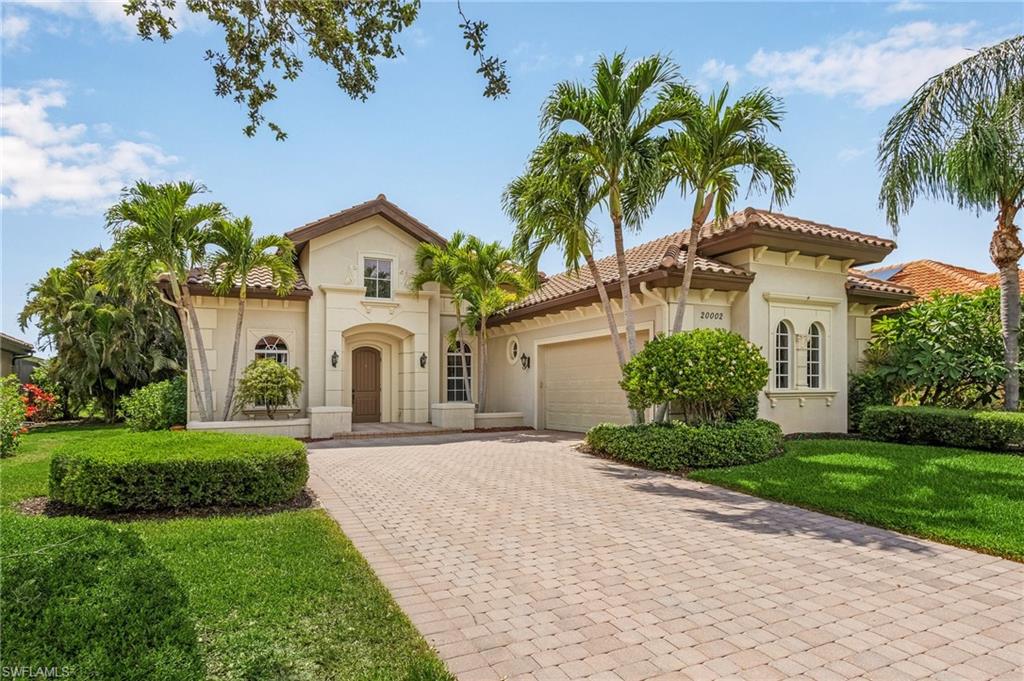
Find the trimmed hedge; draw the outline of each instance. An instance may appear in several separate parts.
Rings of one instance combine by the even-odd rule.
[[[124,511],[170,509],[211,506],[264,506],[287,501],[295,497],[307,482],[308,468],[305,446],[292,438],[179,431],[142,433],[129,433],[93,441],[81,441],[58,448],[52,457],[49,480],[50,498],[61,502],[94,511]]]
[[[776,423],[764,420],[745,420],[736,422],[691,427],[681,422],[623,426],[604,423],[594,427],[586,435],[586,444],[593,452],[654,469],[673,471],[689,468],[717,467],[755,463],[771,457],[782,450],[782,431]]]
[[[0,664],[5,670],[55,668],[58,676],[78,679],[190,681],[206,676],[196,632],[187,610],[187,597],[171,573],[147,549],[138,535],[128,527],[80,518],[28,518],[4,512],[0,549],[4,562],[1,583],[4,596],[0,601],[0,623],[4,636]]]
[[[930,407],[876,407],[866,408],[860,424],[860,432],[869,439],[911,444],[937,445],[971,449],[1006,451],[1012,448],[1024,448],[1024,413],[989,411],[975,411]]]

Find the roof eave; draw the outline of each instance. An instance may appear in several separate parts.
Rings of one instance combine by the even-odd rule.
[[[382,216],[397,227],[408,233],[418,240],[443,246],[447,242],[442,236],[386,199],[378,198],[356,207],[340,212],[287,232],[283,235],[295,243],[299,251],[311,240],[337,230],[374,216]]]
[[[701,245],[701,254],[711,257],[752,247],[766,246],[772,250],[787,251],[797,250],[809,256],[817,256],[826,255],[840,259],[852,259],[855,266],[879,262],[889,255],[895,248],[895,243],[886,241],[884,245],[873,245],[829,237],[789,232],[759,225],[751,228],[744,228],[713,234],[703,239]]]

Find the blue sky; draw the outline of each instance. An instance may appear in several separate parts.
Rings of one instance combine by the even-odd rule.
[[[35,330],[19,331],[16,320],[28,285],[75,250],[109,242],[101,215],[121,186],[139,177],[153,180],[186,177],[201,181],[235,213],[251,215],[259,232],[281,232],[382,193],[443,234],[459,229],[506,241],[511,230],[499,207],[502,188],[518,173],[538,139],[537,111],[554,82],[586,78],[595,55],[626,49],[631,56],[670,53],[688,79],[707,89],[731,80],[735,92],[768,85],[784,98],[788,113],[777,140],[800,168],[796,194],[786,213],[878,234],[890,234],[876,203],[879,179],[873,158],[877,139],[894,110],[925,78],[976,49],[1023,30],[1024,3],[928,3],[906,0],[894,3],[656,3],[482,3],[465,5],[469,16],[490,21],[489,50],[507,59],[513,94],[503,101],[484,100],[472,57],[463,50],[454,4],[428,3],[402,40],[406,56],[381,65],[377,92],[365,103],[352,101],[337,89],[329,72],[312,61],[298,82],[285,84],[266,114],[289,131],[288,141],[278,142],[265,130],[252,140],[241,133],[245,111],[213,95],[213,78],[202,52],[219,44],[219,36],[199,19],[183,17],[182,29],[170,43],[145,43],[134,37],[116,2],[2,3],[3,166],[2,261],[2,330],[35,341]],[[932,258],[990,271],[987,248],[993,217],[923,202],[903,221],[893,261]],[[689,202],[671,191],[632,244],[684,227]],[[736,205],[766,206],[764,198],[754,196]],[[542,264],[550,272],[560,269],[556,254]]]

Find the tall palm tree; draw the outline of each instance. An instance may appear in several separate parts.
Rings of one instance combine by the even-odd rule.
[[[673,334],[681,331],[703,226],[711,215],[719,224],[728,217],[741,185],[740,172],[750,172],[749,189],[770,192],[772,205],[783,205],[792,197],[796,175],[795,166],[783,150],[767,141],[766,134],[769,128],[779,129],[784,112],[781,101],[765,89],[749,92],[727,106],[730,86],[726,86],[703,102],[692,88],[685,86],[674,87],[673,97],[679,104],[683,128],[669,133],[665,157],[668,180],[677,182],[683,195],[692,194],[693,203],[683,279],[671,329]]]
[[[550,143],[543,144],[525,173],[511,182],[503,194],[503,205],[506,213],[516,226],[512,248],[526,263],[531,274],[536,276],[540,259],[549,248],[556,247],[561,249],[566,270],[577,275],[584,261],[595,284],[606,318],[619,366],[623,366],[627,359],[606,286],[597,265],[593,250],[599,236],[589,217],[602,199],[595,191],[584,158],[574,158],[569,154],[562,155],[557,163],[545,161],[554,155],[547,147]]]
[[[203,185],[188,181],[155,185],[140,181],[122,192],[121,200],[108,210],[106,216],[107,225],[114,238],[114,243],[104,263],[106,277],[124,282],[137,292],[152,286],[160,276],[167,275],[172,299],[166,302],[174,308],[184,335],[190,376],[202,421],[212,420],[214,412],[212,384],[206,350],[187,283],[188,270],[205,262],[209,223],[227,214],[225,208],[217,202],[190,204],[193,199],[207,190]],[[200,390],[194,358],[194,352],[198,359],[202,386]]]
[[[638,229],[650,214],[664,190],[661,161],[662,138],[656,133],[659,127],[678,119],[678,112],[669,96],[672,85],[678,83],[678,69],[670,59],[658,54],[629,63],[622,52],[609,57],[601,56],[594,65],[590,86],[568,81],[558,83],[542,107],[541,126],[549,138],[560,136],[556,149],[568,149],[587,158],[592,184],[611,220],[629,357],[637,352],[637,344],[629,278],[623,238],[623,228]]]
[[[1024,51],[1024,36],[1017,36],[981,50],[925,82],[891,119],[879,144],[878,161],[883,177],[879,200],[895,233],[901,216],[910,210],[919,196],[946,199],[960,207],[995,212],[996,224],[990,244],[990,255],[999,272],[1006,375],[1004,386],[1004,409],[1019,409],[1020,382],[1019,369],[1020,295],[1019,262],[1024,250],[1014,218],[1024,204]]]
[[[444,245],[421,242],[415,254],[417,270],[411,281],[412,290],[421,291],[427,283],[434,282],[447,289],[451,293],[456,319],[457,350],[461,367],[467,367],[465,332],[463,317],[464,296],[458,286],[459,279],[467,258],[465,251],[466,235],[460,231],[456,231]],[[462,376],[463,386],[467,399],[471,399],[471,390],[469,373],[463,369]]]
[[[247,281],[250,275],[258,269],[265,269],[269,272],[273,285],[278,296],[285,296],[293,290],[297,279],[294,263],[294,242],[280,235],[268,235],[257,237],[253,234],[251,217],[246,216],[238,219],[220,219],[213,222],[209,234],[209,243],[217,248],[209,258],[209,271],[215,283],[213,291],[220,296],[226,296],[237,287],[239,299],[232,356],[224,407],[223,420],[228,420],[231,414],[236,386],[236,374],[248,290]]]
[[[531,284],[517,260],[513,250],[497,242],[486,243],[474,236],[468,236],[460,253],[464,257],[455,286],[468,305],[465,327],[476,333],[478,340],[478,408],[480,412],[486,412],[487,366],[487,329],[490,318],[529,292]]]

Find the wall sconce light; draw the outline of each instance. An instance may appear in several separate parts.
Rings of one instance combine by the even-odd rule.
[[[421,368],[426,368],[428,359],[426,353],[422,353],[419,359],[419,364]]]
[[[332,367],[336,368],[338,366],[339,356],[337,351],[334,351],[331,356],[330,359]]]
[[[530,367],[531,361],[529,356],[525,354],[521,354],[520,358],[520,362],[522,366],[523,370],[528,370]]]

